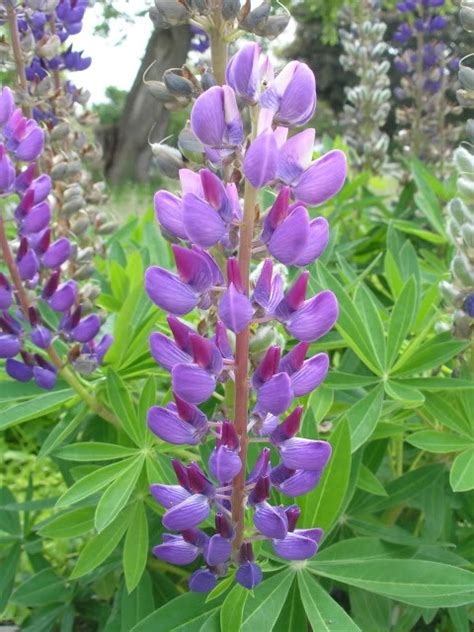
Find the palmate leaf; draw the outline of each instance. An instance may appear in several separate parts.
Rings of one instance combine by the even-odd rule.
[[[131,396],[125,383],[116,372],[109,368],[107,375],[107,391],[110,405],[113,410],[120,421],[122,427],[133,442],[139,447],[143,447],[146,443],[148,433],[145,420],[139,418],[133,404]]]
[[[136,588],[129,594],[125,585],[122,586],[120,598],[120,616],[121,630],[128,631],[150,614],[155,610],[155,605],[152,581],[149,573],[145,572]]]
[[[387,340],[387,362],[388,368],[392,366],[394,361],[399,353],[402,345],[416,317],[417,309],[417,289],[414,277],[410,277],[404,286],[399,297],[397,299],[393,308],[388,325]]]
[[[34,398],[22,403],[14,405],[2,411],[0,422],[0,431],[20,424],[33,419],[37,419],[45,415],[61,410],[76,398],[74,391],[70,388],[65,388],[62,390],[55,390],[45,393],[39,393]]]
[[[274,631],[276,632],[280,630],[287,632],[300,632],[306,629],[307,625],[307,620],[301,599],[297,576],[296,576],[290,589],[285,603],[278,619],[274,627]]]
[[[349,616],[337,602],[333,600],[330,596],[317,582],[312,575],[304,570],[298,574],[298,583],[301,597],[305,611],[312,629],[321,632],[361,632],[360,628],[353,622]]]
[[[466,438],[449,432],[440,432],[428,430],[423,430],[410,435],[405,439],[408,443],[421,450],[441,454],[452,452],[462,451],[466,448],[467,444]]]
[[[12,596],[13,603],[27,607],[42,606],[55,603],[67,601],[72,595],[72,591],[66,587],[64,579],[60,578],[51,568],[45,568],[19,585]]]
[[[405,353],[401,356],[391,372],[391,376],[409,376],[430,369],[437,368],[450,360],[460,353],[470,344],[466,341],[446,340],[444,334],[442,334],[423,344],[422,350],[417,349],[414,354],[410,346]]]
[[[262,582],[254,591],[254,599],[247,599],[241,626],[240,632],[255,632],[256,629],[260,632],[271,632],[276,621],[282,609],[294,578],[294,573],[290,568],[284,571],[276,574]]]
[[[474,446],[468,449],[457,456],[453,463],[450,474],[450,483],[453,490],[457,492],[465,492],[474,489]]]
[[[220,628],[229,632],[240,632],[245,605],[249,596],[249,591],[237,583],[228,594],[223,603],[220,612]]]
[[[129,593],[134,591],[141,579],[145,569],[149,553],[149,546],[148,523],[144,503],[138,500],[132,510],[130,523],[125,540],[123,554],[123,564],[126,586]]]
[[[346,415],[349,425],[351,440],[351,449],[353,453],[370,437],[374,430],[381,415],[384,396],[384,390],[383,385],[378,385],[368,394],[360,400],[347,411]]]
[[[104,461],[118,459],[122,459],[126,457],[132,456],[137,454],[137,449],[114,444],[94,442],[79,442],[59,448],[54,452],[54,456],[66,460],[83,462],[92,461]]]
[[[94,526],[94,519],[95,507],[82,507],[71,511],[65,512],[51,518],[45,523],[39,525],[38,532],[42,537],[51,538],[71,538],[80,536],[91,530]]]
[[[470,603],[474,597],[474,573],[450,565],[420,560],[375,559],[341,560],[338,565],[322,562],[317,559],[308,566],[308,570],[318,575],[367,590],[409,604],[425,608],[453,607]]]

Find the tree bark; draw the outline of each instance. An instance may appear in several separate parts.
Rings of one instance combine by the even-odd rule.
[[[145,181],[149,178],[150,164],[152,156],[148,143],[148,136],[152,126],[156,124],[153,136],[154,141],[159,140],[165,136],[170,113],[152,96],[142,80],[145,71],[156,59],[156,63],[150,71],[149,77],[160,81],[163,74],[168,68],[179,67],[186,61],[190,40],[190,32],[187,24],[166,30],[156,29],[150,37],[139,71],[127,98],[122,116],[118,125],[103,129],[100,133],[104,151],[105,172],[108,180],[113,184],[119,184],[127,180]]]

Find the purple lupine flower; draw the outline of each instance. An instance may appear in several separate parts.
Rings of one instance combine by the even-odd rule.
[[[0,193],[4,194],[9,193],[12,189],[14,185],[15,181],[15,169],[7,153],[4,145],[0,143]]]
[[[11,378],[24,383],[29,382],[33,377],[33,367],[32,363],[23,362],[12,358],[6,360],[5,366],[6,372]]]
[[[258,101],[261,73],[260,46],[255,42],[245,44],[229,61],[226,70],[226,82],[234,91],[237,96],[245,102],[253,105]]]
[[[302,62],[294,61],[287,64],[263,93],[260,98],[260,106],[273,112],[273,120],[276,125],[287,127],[301,126],[307,123],[314,114],[316,106],[316,83],[314,75],[310,68]]]
[[[12,305],[13,299],[12,289],[10,284],[7,278],[4,274],[0,272],[0,310],[6,310]]]
[[[192,574],[189,579],[188,584],[191,591],[196,592],[200,592],[205,593],[209,592],[216,586],[217,582],[217,576],[208,569],[199,569]]]
[[[219,303],[219,314],[220,318],[226,327],[237,334],[244,329],[252,319],[253,313],[253,309],[249,299],[244,293],[238,263],[235,258],[230,258],[227,263],[227,268],[228,288],[224,293]]]
[[[4,127],[4,135],[6,139],[6,146],[8,150],[12,151],[17,160],[27,162],[32,162],[36,160],[43,150],[44,144],[44,132],[40,129],[35,121],[24,117],[19,107],[12,114]]]
[[[152,432],[164,441],[178,445],[183,444],[196,445],[201,442],[208,432],[208,421],[206,415],[199,410],[196,406],[189,404],[175,395],[175,403],[171,402],[164,407],[158,406],[152,407],[148,413],[148,426]]]
[[[229,86],[213,86],[197,98],[191,113],[191,126],[195,135],[203,144],[215,149],[226,149],[238,147],[243,142],[243,127],[234,92]]]
[[[0,126],[4,126],[9,120],[14,110],[15,104],[14,97],[12,91],[5,85],[0,92]]]
[[[250,590],[254,588],[262,581],[263,577],[262,571],[259,565],[254,562],[254,557],[251,543],[244,543],[241,548],[240,554],[239,567],[236,574],[236,581],[244,587]]]
[[[242,468],[242,463],[239,454],[239,439],[231,422],[225,421],[220,425],[220,435],[216,443],[216,446],[210,455],[208,464],[210,474],[223,485],[230,483]]]
[[[20,351],[21,345],[20,341],[18,337],[12,334],[4,333],[0,333],[0,358],[4,359],[8,358],[12,358],[17,355]]]

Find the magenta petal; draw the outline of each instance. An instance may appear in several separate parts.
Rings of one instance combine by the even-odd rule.
[[[194,494],[180,503],[167,510],[162,521],[164,527],[174,531],[180,531],[192,528],[198,525],[208,517],[210,511],[209,502],[206,496],[199,494]]]
[[[291,560],[305,560],[310,558],[317,552],[317,544],[312,539],[290,532],[284,540],[273,540],[272,544],[274,550],[277,555],[284,559]]]
[[[193,364],[178,364],[172,368],[172,378],[173,390],[180,398],[189,403],[195,404],[199,404],[211,397],[215,389],[216,383],[215,378],[203,368]]]
[[[261,188],[274,178],[276,173],[278,149],[274,135],[272,131],[265,131],[255,139],[247,150],[244,161],[244,172],[246,177],[255,188]]]
[[[326,377],[329,366],[329,357],[324,353],[320,353],[306,361],[304,363],[301,369],[294,373],[291,377],[291,381],[293,389],[294,395],[298,397],[305,395],[317,388]]]
[[[199,431],[190,423],[179,418],[179,416],[168,409],[163,407],[154,406],[148,410],[147,422],[149,429],[163,441],[176,445],[197,445],[200,441]]]
[[[154,547],[152,551],[157,558],[169,563],[179,565],[186,565],[191,563],[199,556],[199,549],[194,545],[186,541],[180,536],[173,536],[168,541],[160,545]]]
[[[309,218],[307,210],[303,206],[299,206],[288,216],[286,220],[277,227],[273,233],[268,243],[268,250],[276,259],[287,265],[292,264],[300,251],[305,248],[309,235]]]
[[[305,170],[310,168],[315,139],[315,129],[309,128],[293,136],[283,145],[278,154],[278,159],[276,177],[286,184],[290,185],[298,182]]]
[[[186,193],[183,199],[183,218],[185,229],[190,240],[203,248],[207,248],[216,244],[224,235],[226,231],[226,225],[216,210],[206,202],[192,193]]]
[[[148,295],[155,304],[162,309],[176,315],[183,315],[188,313],[194,309],[198,303],[198,297],[192,289],[175,275],[157,266],[154,266],[147,269],[145,276],[145,288]]]
[[[290,406],[292,399],[292,391],[290,377],[285,373],[279,373],[274,376],[259,389],[257,393],[257,407],[259,411],[272,413],[273,415],[277,415],[283,412]]]
[[[339,312],[336,296],[330,291],[324,291],[307,301],[289,317],[285,324],[288,332],[300,341],[312,342],[324,335],[332,328],[337,320]]]
[[[257,506],[254,515],[254,525],[260,533],[270,538],[274,538],[281,539],[285,538],[288,532],[288,521],[284,509],[281,507],[275,507],[264,501]]]
[[[329,225],[326,219],[322,217],[318,217],[310,222],[308,239],[304,248],[299,250],[297,258],[293,262],[294,265],[300,266],[304,266],[308,265],[317,259],[324,251],[329,241]]]
[[[183,216],[182,203],[180,199],[167,191],[161,190],[156,193],[154,197],[154,204],[157,220],[164,229],[173,236],[183,239],[187,239],[187,235],[183,222]]]
[[[2,126],[6,124],[9,120],[12,113],[14,111],[15,103],[14,97],[12,91],[6,86],[2,88],[0,95],[0,125]]]
[[[157,502],[165,508],[168,509],[182,502],[192,495],[180,485],[174,485],[152,484],[150,487],[150,491]]]
[[[195,246],[191,249],[185,248],[174,244],[172,247],[179,276],[181,280],[192,288],[197,294],[201,294],[209,290],[216,278],[215,269],[217,265],[211,256],[205,251]]]
[[[235,333],[241,332],[250,322],[253,316],[253,308],[248,298],[237,290],[232,282],[228,289],[221,298],[219,305],[219,317],[228,329],[230,329]]]
[[[206,563],[210,566],[214,566],[225,563],[230,558],[232,547],[230,540],[221,536],[220,534],[214,534],[208,541],[203,554]]]
[[[310,165],[305,171],[294,187],[294,192],[295,198],[305,203],[312,205],[317,205],[321,204],[329,199],[339,192],[343,186],[347,175],[347,161],[344,153],[338,149],[327,153]]]
[[[283,464],[288,468],[296,470],[309,470],[321,472],[329,460],[332,450],[331,446],[328,442],[294,437],[281,443],[278,447],[279,448]]]

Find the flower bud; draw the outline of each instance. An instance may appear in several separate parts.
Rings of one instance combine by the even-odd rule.
[[[70,131],[70,127],[69,123],[65,122],[61,122],[53,128],[50,134],[51,141],[59,141],[64,139],[68,135]]]
[[[474,31],[474,7],[467,5],[463,3],[460,10],[460,19],[463,26],[467,31]]]
[[[474,284],[474,270],[463,253],[458,254],[453,258],[451,266],[453,274],[459,282],[460,282],[465,286],[469,286]]]
[[[222,15],[224,19],[229,21],[235,19],[238,15],[240,11],[240,0],[222,0]]]
[[[165,176],[176,179],[178,178],[180,169],[184,168],[185,166],[182,156],[179,150],[169,145],[161,143],[152,143],[150,146],[156,161],[158,168]]]
[[[164,72],[163,80],[168,92],[177,97],[191,98],[195,91],[195,87],[191,81],[183,76],[183,71],[180,69],[170,69]]]
[[[474,176],[474,156],[468,150],[463,147],[458,147],[454,153],[454,160],[457,170],[462,174],[469,174]]]
[[[61,43],[60,38],[56,35],[51,35],[46,42],[37,48],[37,51],[40,57],[46,58],[48,60],[52,60],[58,54]]]

